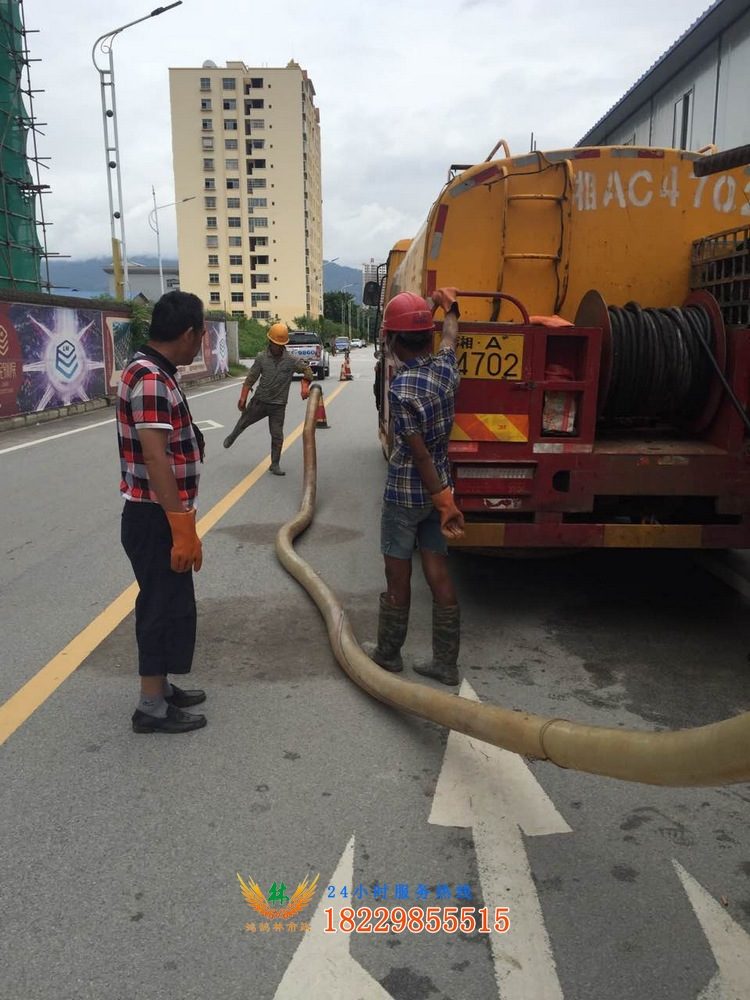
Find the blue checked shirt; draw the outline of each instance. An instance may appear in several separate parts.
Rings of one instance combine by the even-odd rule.
[[[436,355],[426,355],[407,361],[394,378],[389,389],[389,406],[394,419],[394,446],[389,459],[387,481],[384,496],[385,501],[408,507],[427,506],[431,501],[430,494],[425,490],[405,438],[414,434],[421,435],[432,458],[443,488],[450,486],[450,472],[447,451],[449,438],[454,419],[455,396],[460,380],[455,350],[443,347]]]

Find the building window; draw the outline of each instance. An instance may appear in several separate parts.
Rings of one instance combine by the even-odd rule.
[[[218,248],[218,236],[214,235],[207,235],[206,238],[206,246],[211,249]]]
[[[202,131],[213,131],[213,126],[212,119],[202,119]]]
[[[214,171],[214,158],[203,158],[203,169],[206,171]]]
[[[252,318],[259,320],[266,320],[270,319],[270,312],[262,310],[252,310]]]
[[[239,198],[232,197],[227,199],[227,209],[239,209],[241,206],[241,199]]]
[[[225,90],[236,90],[236,78],[222,78],[222,88]]]
[[[226,178],[226,188],[229,190],[239,190],[240,186],[239,178]]]
[[[270,293],[266,292],[256,292],[251,294],[251,300],[252,306],[260,302],[266,302],[270,301]]]
[[[252,178],[247,180],[247,187],[248,193],[258,189],[265,189],[267,185],[266,178]]]
[[[232,310],[230,314],[234,317],[244,317],[245,314],[243,310]]]
[[[225,159],[225,168],[228,170],[239,170],[239,160],[237,159],[227,158],[229,159]]]
[[[217,228],[217,217],[211,216],[206,216],[206,228],[213,229]]]
[[[214,148],[214,142],[213,137],[202,137],[202,149],[205,151],[212,151]]]
[[[219,274],[214,272],[209,274],[209,284],[214,285],[219,285]]]
[[[242,273],[230,273],[230,284],[243,284],[243,277]]]
[[[234,99],[224,99],[222,103],[222,107],[224,111],[231,110],[236,110],[237,105],[237,101],[233,98]]]
[[[264,208],[267,207],[267,198],[263,197],[252,197],[248,199],[248,207],[251,208],[260,207]]]
[[[204,197],[204,206],[206,210],[211,210],[216,208],[216,199],[215,195],[210,197]]]
[[[251,159],[247,161],[247,170],[251,173],[253,169],[266,169],[266,159]]]
[[[270,283],[270,276],[265,273],[261,273],[253,276],[253,282],[257,284]]]
[[[244,302],[244,292],[231,292],[231,302]]]
[[[265,139],[251,139],[250,142],[251,149],[254,150],[264,149],[265,145]]]
[[[218,255],[210,254],[208,257],[208,266],[219,266],[219,259]]]
[[[230,266],[242,266],[243,260],[242,255],[229,255],[229,262]]]
[[[211,291],[210,294],[210,303],[220,303],[221,299],[220,292]]]
[[[251,128],[256,129],[265,129],[265,119],[250,119],[249,124]]]
[[[254,89],[263,88],[264,84],[263,78],[250,78],[250,86]]]
[[[259,237],[251,237],[249,241],[250,245],[250,250],[253,251],[258,247],[266,247],[268,244],[268,237],[264,236]],[[268,260],[262,261],[259,257],[258,261],[268,263]]]
[[[204,190],[215,190],[215,179],[211,177],[206,177],[208,178],[204,178]]]
[[[201,108],[201,111],[212,111],[212,102],[210,98],[205,98],[201,100],[200,104]]]
[[[692,103],[693,93],[692,89],[685,93],[674,105],[673,136],[672,144],[674,148],[685,150],[689,148],[691,140],[692,122]]]
[[[268,228],[268,217],[254,217],[249,220],[251,228],[257,229],[258,228]]]
[[[228,236],[228,246],[233,248],[238,247],[242,247],[242,236]]]
[[[200,80],[200,91],[211,91],[211,79],[207,77],[201,77]]]
[[[257,265],[261,266],[269,264],[269,257],[266,255],[260,255],[256,256],[251,256],[251,265],[253,268]]]
[[[241,228],[241,217],[230,216],[227,220],[227,224],[229,228]]]
[[[236,131],[238,127],[236,119],[224,119],[223,124],[225,130]]]
[[[249,117],[253,110],[264,110],[264,99],[255,99],[245,100],[245,115]]]
[[[226,138],[224,143],[225,147],[225,150],[238,150],[238,139],[234,138]]]

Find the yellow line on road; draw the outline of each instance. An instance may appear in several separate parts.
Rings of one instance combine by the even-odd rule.
[[[0,746],[4,743],[54,692],[133,610],[138,591],[137,583],[132,583],[123,592],[11,697],[0,706]],[[201,518],[196,527],[201,538],[250,490],[267,471],[270,456],[266,456],[249,474],[234,487]],[[285,439],[283,447],[286,451],[302,434],[304,422],[298,425]],[[324,400],[328,406],[349,383],[343,382]]]

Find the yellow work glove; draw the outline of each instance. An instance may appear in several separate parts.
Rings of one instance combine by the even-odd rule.
[[[196,531],[196,510],[179,512],[165,511],[172,533],[171,567],[173,571],[181,573],[194,569],[198,572],[202,565],[202,545]]]
[[[451,489],[447,487],[441,491],[431,495],[432,502],[440,514],[441,532],[447,539],[457,539],[462,537],[464,533],[464,516],[456,507]]]
[[[244,411],[246,406],[247,400],[251,390],[249,386],[243,384],[237,406],[240,411]]]
[[[310,389],[311,383],[309,379],[303,378],[301,382],[301,396],[302,400],[307,400],[310,394]]]

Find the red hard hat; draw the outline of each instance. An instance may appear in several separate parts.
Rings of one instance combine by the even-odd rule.
[[[415,293],[406,291],[399,293],[390,300],[386,306],[383,318],[383,331],[388,332],[398,332],[413,333],[433,330],[434,325],[431,311],[425,299]]]

